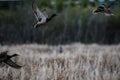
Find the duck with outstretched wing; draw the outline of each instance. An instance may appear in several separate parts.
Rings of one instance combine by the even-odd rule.
[[[3,51],[5,52],[1,52],[0,55],[0,63],[4,62],[6,64],[14,68],[19,69],[23,66],[21,66],[12,61],[11,58],[14,57],[18,56],[18,54],[8,55],[8,53],[7,55],[8,51]]]
[[[103,4],[99,6],[98,6],[96,10],[93,11],[93,14],[102,13],[103,13],[107,16],[111,16],[114,15],[111,11],[110,6],[111,8],[111,5]]]
[[[37,22],[34,26],[34,28],[36,28],[40,27],[40,26],[45,24],[49,22],[52,18],[56,16],[55,12],[54,14],[52,14],[49,18],[48,15],[45,10],[43,11],[39,10],[39,9],[36,4],[36,0],[33,0],[32,5],[32,9],[35,16],[37,20]]]

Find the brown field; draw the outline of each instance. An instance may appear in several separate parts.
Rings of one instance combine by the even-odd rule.
[[[20,55],[16,58],[14,58],[12,59],[18,63],[19,64],[24,66],[20,69],[14,69],[4,64],[1,64],[0,71],[0,80],[120,80],[120,45],[113,45],[109,46],[105,45],[98,45],[94,44],[90,45],[85,45],[78,43],[73,43],[75,44],[65,45],[61,45],[62,47],[62,51],[60,54],[60,46],[54,46],[42,45],[32,44],[24,45],[4,46],[0,46],[0,52],[2,51],[9,50],[9,53],[7,54],[11,54],[16,53]]]

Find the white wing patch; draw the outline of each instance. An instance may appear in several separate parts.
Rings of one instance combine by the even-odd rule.
[[[46,19],[46,18],[43,12],[42,12],[37,8],[35,12],[34,13],[37,20],[39,21],[39,19]]]
[[[48,15],[46,11],[43,11],[44,16],[47,18],[48,18]]]

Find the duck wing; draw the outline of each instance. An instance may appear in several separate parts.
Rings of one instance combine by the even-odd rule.
[[[114,2],[113,2],[109,4],[108,3],[107,8],[108,8],[112,7],[114,4]]]
[[[48,15],[46,11],[43,11],[44,16],[47,18],[48,18]]]
[[[8,60],[4,60],[4,64],[5,63],[14,68],[19,69],[23,66],[21,66],[19,65],[14,62],[10,59],[6,59]]]
[[[41,21],[41,19],[46,19],[46,18],[42,11],[40,11],[35,2],[35,0],[33,0],[32,5],[32,9],[35,16],[38,21]]]

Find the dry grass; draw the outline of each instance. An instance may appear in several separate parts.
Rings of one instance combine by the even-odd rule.
[[[60,46],[56,46],[40,45],[35,44],[29,45],[25,45],[7,46],[0,46],[0,51],[10,50],[9,54],[11,54],[15,53],[20,54],[20,56],[16,58],[14,58],[15,61],[21,65],[25,66],[24,67],[20,69],[14,69],[5,65],[5,66],[0,68],[0,80],[120,80],[120,45],[106,46],[102,46],[94,44],[92,45],[85,45],[77,43],[75,44],[74,44],[62,46],[63,51],[61,54],[59,51]]]

